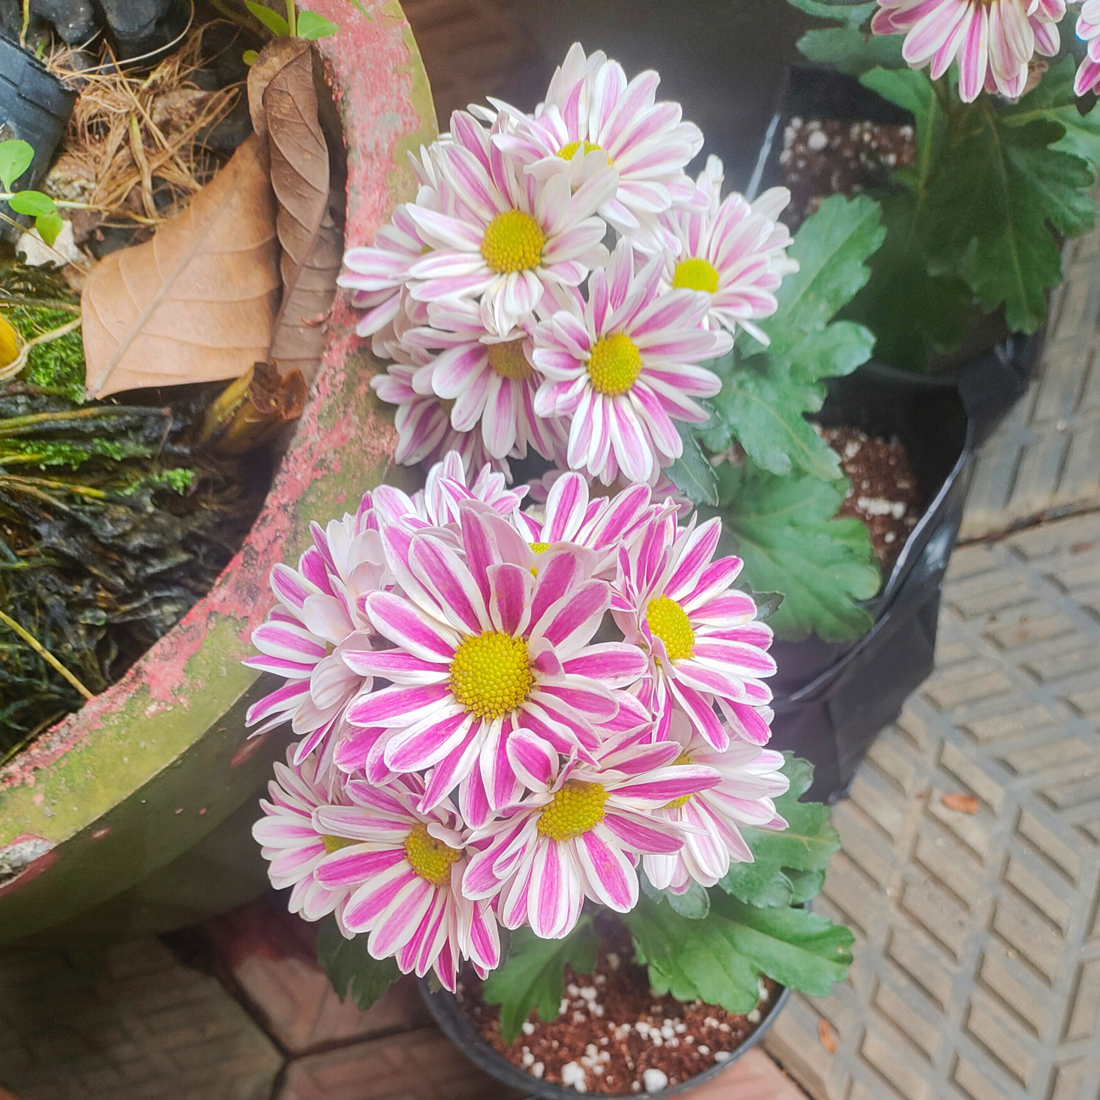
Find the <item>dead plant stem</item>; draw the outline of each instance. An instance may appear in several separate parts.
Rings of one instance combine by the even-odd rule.
[[[17,622],[0,609],[0,621],[15,633],[43,659],[61,675],[87,700],[94,698],[93,694],[82,682],[36,639]]]

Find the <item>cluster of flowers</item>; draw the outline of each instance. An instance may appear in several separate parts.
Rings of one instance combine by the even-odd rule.
[[[392,367],[373,381],[379,397],[398,406],[396,461],[412,464],[458,450],[469,470],[488,462],[499,468],[533,450],[561,467],[579,470],[610,485],[620,478],[653,485],[683,451],[675,421],[702,423],[708,415],[696,399],[716,395],[720,379],[700,364],[726,353],[739,326],[766,343],[756,321],[776,311],[775,290],[797,264],[785,255],[790,233],[776,218],[790,200],[786,189],[773,189],[751,204],[735,192],[722,200],[723,168],[715,157],[694,183],[683,171],[704,140],[676,103],[655,101],[659,77],[649,70],[628,81],[620,64],[574,45],[551,81],[544,103],[530,116],[502,102],[452,115],[450,132],[412,159],[420,185],[415,202],[399,206],[371,246],[349,249],[340,283],[355,290],[354,302],[366,311],[357,330]]]
[[[463,959],[484,975],[499,963],[499,929],[529,925],[540,938],[561,938],[575,926],[586,898],[623,913],[638,903],[638,862],[656,887],[677,892],[718,883],[733,862],[753,859],[739,827],[785,828],[772,800],[787,789],[782,756],[763,747],[769,738],[770,629],[757,620],[754,600],[732,586],[742,565],[736,557],[716,557],[720,521],[679,523],[676,502],[656,501],[650,487],[639,483],[614,496],[591,498],[586,480],[574,471],[553,476],[544,503],[521,509],[527,488],[508,489],[502,474],[485,465],[471,484],[455,451],[429,473],[426,489],[412,497],[386,485],[366,495],[356,513],[318,527],[296,570],[280,563],[270,577],[278,606],[254,633],[253,667],[285,677],[285,684],[254,705],[247,716],[258,734],[289,720],[299,739],[277,771],[255,831],[276,888],[292,887],[290,908],[311,921],[333,912],[345,936],[365,933],[374,958],[394,956],[402,972],[434,970],[450,990]]]
[[[1067,13],[1067,0],[878,0],[879,8],[872,21],[872,30],[879,34],[905,33],[903,57],[914,68],[929,66],[934,80],[944,74],[955,60],[959,63],[959,94],[966,103],[974,100],[983,89],[1016,100],[1030,87],[1029,80],[1036,56],[1055,57],[1061,48],[1059,24]],[[1100,87],[1100,0],[1083,0],[1077,21],[1076,34],[1088,44],[1087,55],[1078,67],[1074,94],[1083,95]]]

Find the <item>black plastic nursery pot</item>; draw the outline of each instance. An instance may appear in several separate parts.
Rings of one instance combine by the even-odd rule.
[[[871,363],[846,378],[834,379],[819,418],[823,425],[855,427],[877,437],[898,438],[905,447],[927,506],[875,598],[865,603],[874,625],[858,640],[829,644],[814,636],[802,642],[775,642],[772,652],[780,669],[772,683],[775,694],[772,747],[807,758],[815,765],[815,782],[807,798],[831,801],[845,792],[864,752],[881,729],[896,719],[906,699],[932,671],[942,581],[957,538],[977,447],[988,422],[971,410],[976,395],[988,401],[979,412],[986,413],[996,395],[978,392],[981,380],[1024,370],[1026,358],[1036,353],[1034,340],[996,349],[983,361],[976,361],[960,381],[933,378]]]
[[[532,1100],[574,1100],[578,1094],[575,1089],[533,1077],[498,1053],[478,1032],[470,1019],[463,1013],[455,996],[445,990],[433,991],[427,977],[418,982],[422,999],[441,1030],[469,1060],[504,1084],[519,1091]],[[643,1094],[653,1100],[687,1094],[696,1087],[714,1078],[759,1042],[785,1006],[791,990],[784,988],[774,998],[754,1031],[726,1060],[683,1082],[665,1089]],[[637,1097],[637,1092],[620,1094],[602,1094],[613,1100],[617,1097]]]
[[[813,636],[801,643],[777,642],[772,649],[780,669],[774,681],[773,747],[793,751],[815,763],[815,782],[807,797],[832,801],[846,792],[858,762],[879,731],[898,717],[905,700],[932,671],[942,581],[958,532],[976,450],[1027,388],[1041,345],[1041,336],[1007,335],[994,317],[985,347],[939,364],[944,373],[917,374],[872,362],[846,378],[831,380],[829,400],[818,418],[825,426],[855,427],[877,437],[897,437],[905,446],[927,507],[875,598],[864,604],[874,623],[866,635],[854,641],[833,645]],[[911,115],[863,86],[856,78],[820,66],[800,65],[790,67],[748,190],[750,195],[784,182],[780,160],[787,124],[795,118],[905,125],[914,122]]]
[[[781,161],[786,127],[793,118],[857,122],[867,121],[882,125],[913,125],[912,115],[861,84],[857,78],[817,65],[792,65],[788,70],[747,191],[752,198],[763,189],[785,183]],[[995,314],[983,318],[967,336],[962,349],[949,355],[936,356],[930,373],[957,381],[966,399],[968,412],[975,420],[979,443],[989,434],[1016,400],[1026,391],[1042,337],[1009,333],[1002,316]],[[882,186],[889,184],[884,174]]]
[[[31,54],[7,37],[0,35],[0,139],[22,139],[34,148],[34,158],[30,166],[15,184],[18,190],[35,188],[45,176],[72,112],[78,94],[53,75]],[[18,238],[20,231],[8,221],[0,223],[0,233],[13,240]],[[0,203],[0,210],[7,218],[17,219],[6,203]]]

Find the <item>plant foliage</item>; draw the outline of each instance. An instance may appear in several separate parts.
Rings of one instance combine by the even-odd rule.
[[[543,1021],[551,1021],[559,1015],[562,997],[564,967],[568,964],[578,973],[589,973],[597,966],[598,938],[590,915],[584,913],[570,934],[560,940],[542,940],[526,927],[512,933],[507,958],[486,980],[482,989],[485,1003],[501,1005],[500,1023],[503,1040],[509,1044],[519,1035],[522,1025],[534,1010]]]
[[[368,1010],[401,975],[395,959],[375,960],[366,949],[367,936],[358,936],[349,940],[344,937],[333,918],[328,917],[319,927],[316,943],[317,959],[342,1001],[349,995],[361,1010]]]

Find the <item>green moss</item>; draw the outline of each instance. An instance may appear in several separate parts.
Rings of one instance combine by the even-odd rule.
[[[132,495],[140,490],[148,490],[158,488],[164,488],[184,496],[193,485],[196,477],[195,470],[181,467],[161,470],[141,479],[124,491],[124,495]]]
[[[129,458],[149,457],[153,451],[150,447],[138,441],[125,439],[119,440],[96,437],[77,445],[67,441],[21,440],[0,440],[0,466],[8,467],[25,466],[36,466],[40,469],[56,466],[77,468],[90,459],[98,457],[119,461]]]
[[[86,371],[81,332],[77,329],[62,336],[34,347],[29,354],[27,367],[21,375],[23,381],[53,391],[79,403],[85,400],[84,384]],[[23,338],[28,340],[74,321],[75,314],[69,311],[38,308],[9,306],[4,309],[5,315]]]

